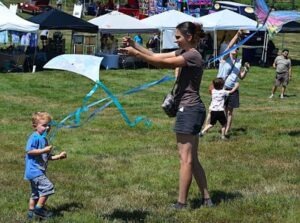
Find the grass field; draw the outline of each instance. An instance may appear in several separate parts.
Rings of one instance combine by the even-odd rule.
[[[218,128],[215,128],[200,141],[200,158],[207,172],[209,187],[213,200],[218,205],[213,209],[199,208],[200,196],[194,181],[189,194],[190,210],[175,212],[168,208],[177,199],[179,162],[172,128],[174,120],[166,117],[160,106],[163,97],[173,84],[168,82],[129,96],[119,98],[132,120],[139,115],[144,115],[152,119],[152,127],[148,128],[141,123],[136,127],[132,128],[126,125],[115,106],[108,107],[89,122],[77,129],[66,129],[58,132],[53,142],[57,152],[66,150],[69,159],[50,163],[47,176],[56,184],[56,194],[48,200],[48,207],[55,213],[55,218],[49,222],[275,222],[299,222],[300,218],[299,186],[300,108],[299,94],[300,90],[299,66],[295,66],[292,80],[288,88],[286,99],[278,99],[279,91],[273,100],[268,99],[275,71],[271,68],[253,67],[247,79],[241,82],[241,107],[236,110],[231,139],[225,142],[219,140]],[[89,80],[81,76],[61,71],[45,71],[32,74],[0,74],[0,113],[1,117],[0,134],[1,147],[0,172],[0,222],[25,222],[30,189],[28,182],[23,180],[24,164],[24,147],[28,136],[31,132],[31,112],[46,110],[58,121],[79,107],[83,98],[93,85]],[[154,69],[141,69],[137,70],[119,70],[101,71],[101,80],[115,93],[120,93],[144,83],[159,79],[170,71]],[[207,70],[204,75],[201,90],[202,97],[207,107],[210,99],[207,90],[210,81],[216,74],[216,70]],[[95,93],[93,99],[103,98],[105,94],[100,91]]]

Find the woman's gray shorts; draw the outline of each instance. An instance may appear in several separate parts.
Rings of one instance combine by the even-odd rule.
[[[202,103],[194,106],[184,107],[179,107],[178,111],[176,115],[176,120],[174,130],[176,133],[189,134],[196,135],[200,132],[206,116],[206,112],[204,104],[203,105]]]
[[[31,196],[32,199],[37,199],[42,196],[48,196],[54,194],[54,186],[51,182],[45,175],[42,175],[30,180],[32,193]]]

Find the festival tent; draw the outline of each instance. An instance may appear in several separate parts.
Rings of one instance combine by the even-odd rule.
[[[26,32],[37,32],[38,28],[39,30],[39,25],[28,21],[24,19],[23,19],[15,14],[13,14],[1,1],[0,4],[0,31],[10,30],[15,31]]]
[[[300,33],[300,23],[295,21],[291,21],[293,22],[289,22],[283,25],[281,31],[280,29],[279,33],[282,34],[282,40],[281,47],[283,50],[284,46],[285,39],[284,36],[285,38],[285,33]]]
[[[46,29],[51,30],[55,29],[56,30],[70,30],[80,32],[97,33],[98,31],[98,27],[94,25],[79,18],[75,17],[60,10],[59,10],[54,9],[47,11],[38,15],[31,17],[27,20],[39,24],[41,30]]]
[[[198,18],[197,17],[196,21],[203,24],[204,31],[225,30],[237,30],[241,29],[246,30],[257,30],[257,22],[242,15],[227,9]]]
[[[120,12],[116,11],[112,11],[112,12],[106,14],[90,20],[88,22],[97,26],[98,26],[100,32],[103,33],[152,33],[157,31],[157,28],[151,25],[144,24],[144,23],[137,19]]]
[[[279,33],[300,33],[300,23],[295,21],[294,21],[287,23],[282,26],[282,28]]]
[[[221,11],[219,11],[196,19],[196,21],[203,24],[203,28],[206,32],[210,32],[209,31],[214,33],[214,56],[218,55],[217,54],[217,31],[220,30],[240,30],[238,29],[253,31],[260,29],[261,31],[266,31],[265,27],[261,27],[261,25],[259,25],[259,27],[257,22],[242,15],[227,9]],[[265,41],[263,45],[264,46],[259,46],[264,49],[263,50],[262,58],[265,58],[267,43],[267,33],[265,32]]]
[[[183,22],[189,21],[191,22],[195,22],[196,20],[196,18],[194,17],[178,11],[176,10],[170,10],[162,13],[151,16],[142,20],[143,23],[155,26],[156,28],[163,29],[175,29],[177,25]]]
[[[47,11],[35,16],[29,18],[28,20],[39,24],[41,30],[70,30],[72,31],[70,44],[71,45],[70,49],[73,49],[73,36],[74,32],[78,32],[97,33],[98,31],[98,27],[85,21],[85,20],[81,19],[57,9],[52,9],[48,11]],[[54,52],[48,52],[47,59],[47,60],[58,54],[64,53],[64,43],[60,44],[61,43],[54,41],[52,47],[54,50],[55,48]],[[43,59],[43,64],[45,61],[45,59]]]
[[[1,1],[0,4],[0,32],[5,31],[7,32],[3,34],[6,35],[8,31],[16,31],[26,33],[37,33],[39,28],[39,25],[28,21],[24,19],[23,19],[10,11]],[[24,51],[20,52],[13,52],[1,51],[0,56],[0,68],[9,72],[16,68],[19,69],[23,69],[23,65],[26,58]],[[12,62],[14,63],[12,67]]]
[[[169,49],[178,48],[178,46],[174,41],[174,34],[176,26],[181,23],[186,21],[195,22],[196,18],[176,10],[170,10],[162,13],[151,16],[142,20],[141,21],[145,24],[154,26],[160,30],[162,34],[163,41],[161,41],[161,49]]]

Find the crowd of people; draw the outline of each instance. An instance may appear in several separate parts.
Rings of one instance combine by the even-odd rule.
[[[97,1],[96,4],[96,8],[95,17],[97,17],[105,14],[114,10],[115,10],[115,5],[113,0],[108,0],[106,4],[105,4],[101,1]]]

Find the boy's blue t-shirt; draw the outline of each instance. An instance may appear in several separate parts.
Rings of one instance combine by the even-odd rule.
[[[50,155],[46,153],[39,155],[29,155],[27,152],[34,149],[42,149],[48,146],[48,142],[46,138],[40,135],[36,132],[35,132],[33,133],[32,133],[27,142],[26,148],[25,167],[25,174],[24,179],[26,180],[30,180],[42,175],[45,174],[47,163],[49,156]]]

